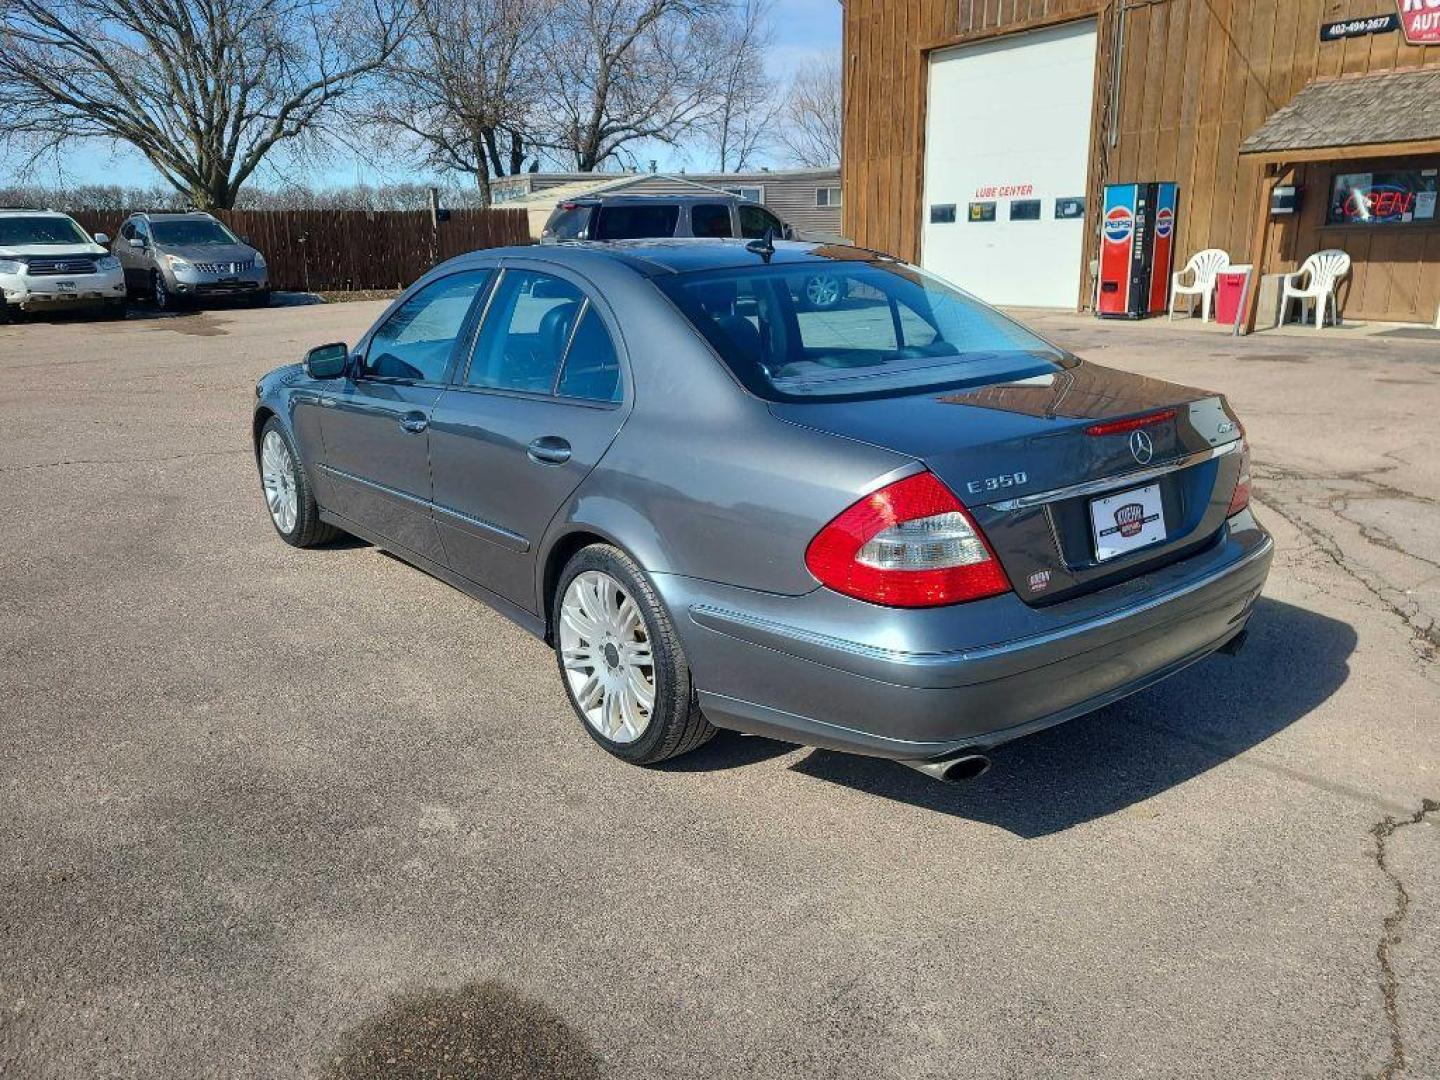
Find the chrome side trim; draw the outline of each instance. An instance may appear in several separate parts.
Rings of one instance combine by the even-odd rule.
[[[520,553],[529,552],[530,541],[520,534],[461,512],[447,508],[394,488],[371,481],[322,463],[319,468],[330,475],[373,490],[455,520],[483,538]]]
[[[468,530],[484,539],[519,553],[529,552],[530,544],[527,538],[520,534],[487,521],[435,503],[431,505],[435,514],[441,518],[440,524],[452,524],[442,519],[450,518],[466,526]]]
[[[398,489],[369,480],[325,464],[321,463],[318,468],[332,476],[373,490],[418,507],[427,509],[432,505],[429,501]]]
[[[702,627],[759,644],[766,644],[740,631],[747,629],[760,632],[780,641],[787,640],[860,656],[887,663],[918,667],[941,667],[954,664],[989,660],[1090,633],[1164,606],[1210,586],[1271,555],[1275,544],[1267,538],[1240,558],[1183,585],[1140,602],[1045,633],[972,649],[930,653],[921,653],[887,649],[831,636],[747,613],[702,604],[689,607],[690,618]]]
[[[1241,440],[1237,439],[1222,445],[1155,466],[1016,498],[986,504],[988,508],[1004,512],[1024,509],[1064,499],[1109,491],[1113,489],[1142,483],[1231,453],[1240,448]]]

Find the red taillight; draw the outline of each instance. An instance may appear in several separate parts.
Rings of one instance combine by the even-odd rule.
[[[806,566],[823,585],[852,597],[893,607],[926,607],[958,603],[1008,592],[1009,581],[978,526],[951,492],[932,473],[924,472],[901,479],[861,499],[830,522],[811,542],[806,553]]]
[[[1240,465],[1236,483],[1226,516],[1233,516],[1248,507],[1251,491],[1251,461],[1248,445],[1242,436],[1240,451]]]
[[[1176,415],[1176,410],[1172,408],[1143,416],[1094,424],[1085,429],[1087,435],[1098,436],[1126,433],[1137,429],[1154,425],[1173,419]]]

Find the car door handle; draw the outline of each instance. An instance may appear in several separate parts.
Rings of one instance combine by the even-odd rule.
[[[527,448],[527,454],[530,459],[538,464],[555,465],[563,464],[569,460],[572,454],[572,448],[566,440],[557,436],[543,436],[532,441]]]
[[[422,433],[427,429],[429,421],[424,415],[411,413],[401,418],[400,423],[403,429],[410,433]]]

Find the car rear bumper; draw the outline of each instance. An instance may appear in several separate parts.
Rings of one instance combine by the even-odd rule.
[[[660,574],[656,580],[681,629],[703,710],[716,725],[852,752],[902,759],[943,757],[965,749],[988,748],[1087,712],[1148,686],[1219,649],[1242,633],[1268,573],[1274,544],[1247,511],[1228,522],[1215,543],[1192,557],[1087,596],[1042,608],[1030,608],[1013,595],[947,608],[904,611],[864,604],[821,589],[801,597],[776,597]]]

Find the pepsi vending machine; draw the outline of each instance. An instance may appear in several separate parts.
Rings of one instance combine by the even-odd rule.
[[[1105,189],[1099,281],[1096,310],[1099,317],[1138,319],[1167,310],[1175,233],[1178,185],[1168,182],[1108,185]]]

